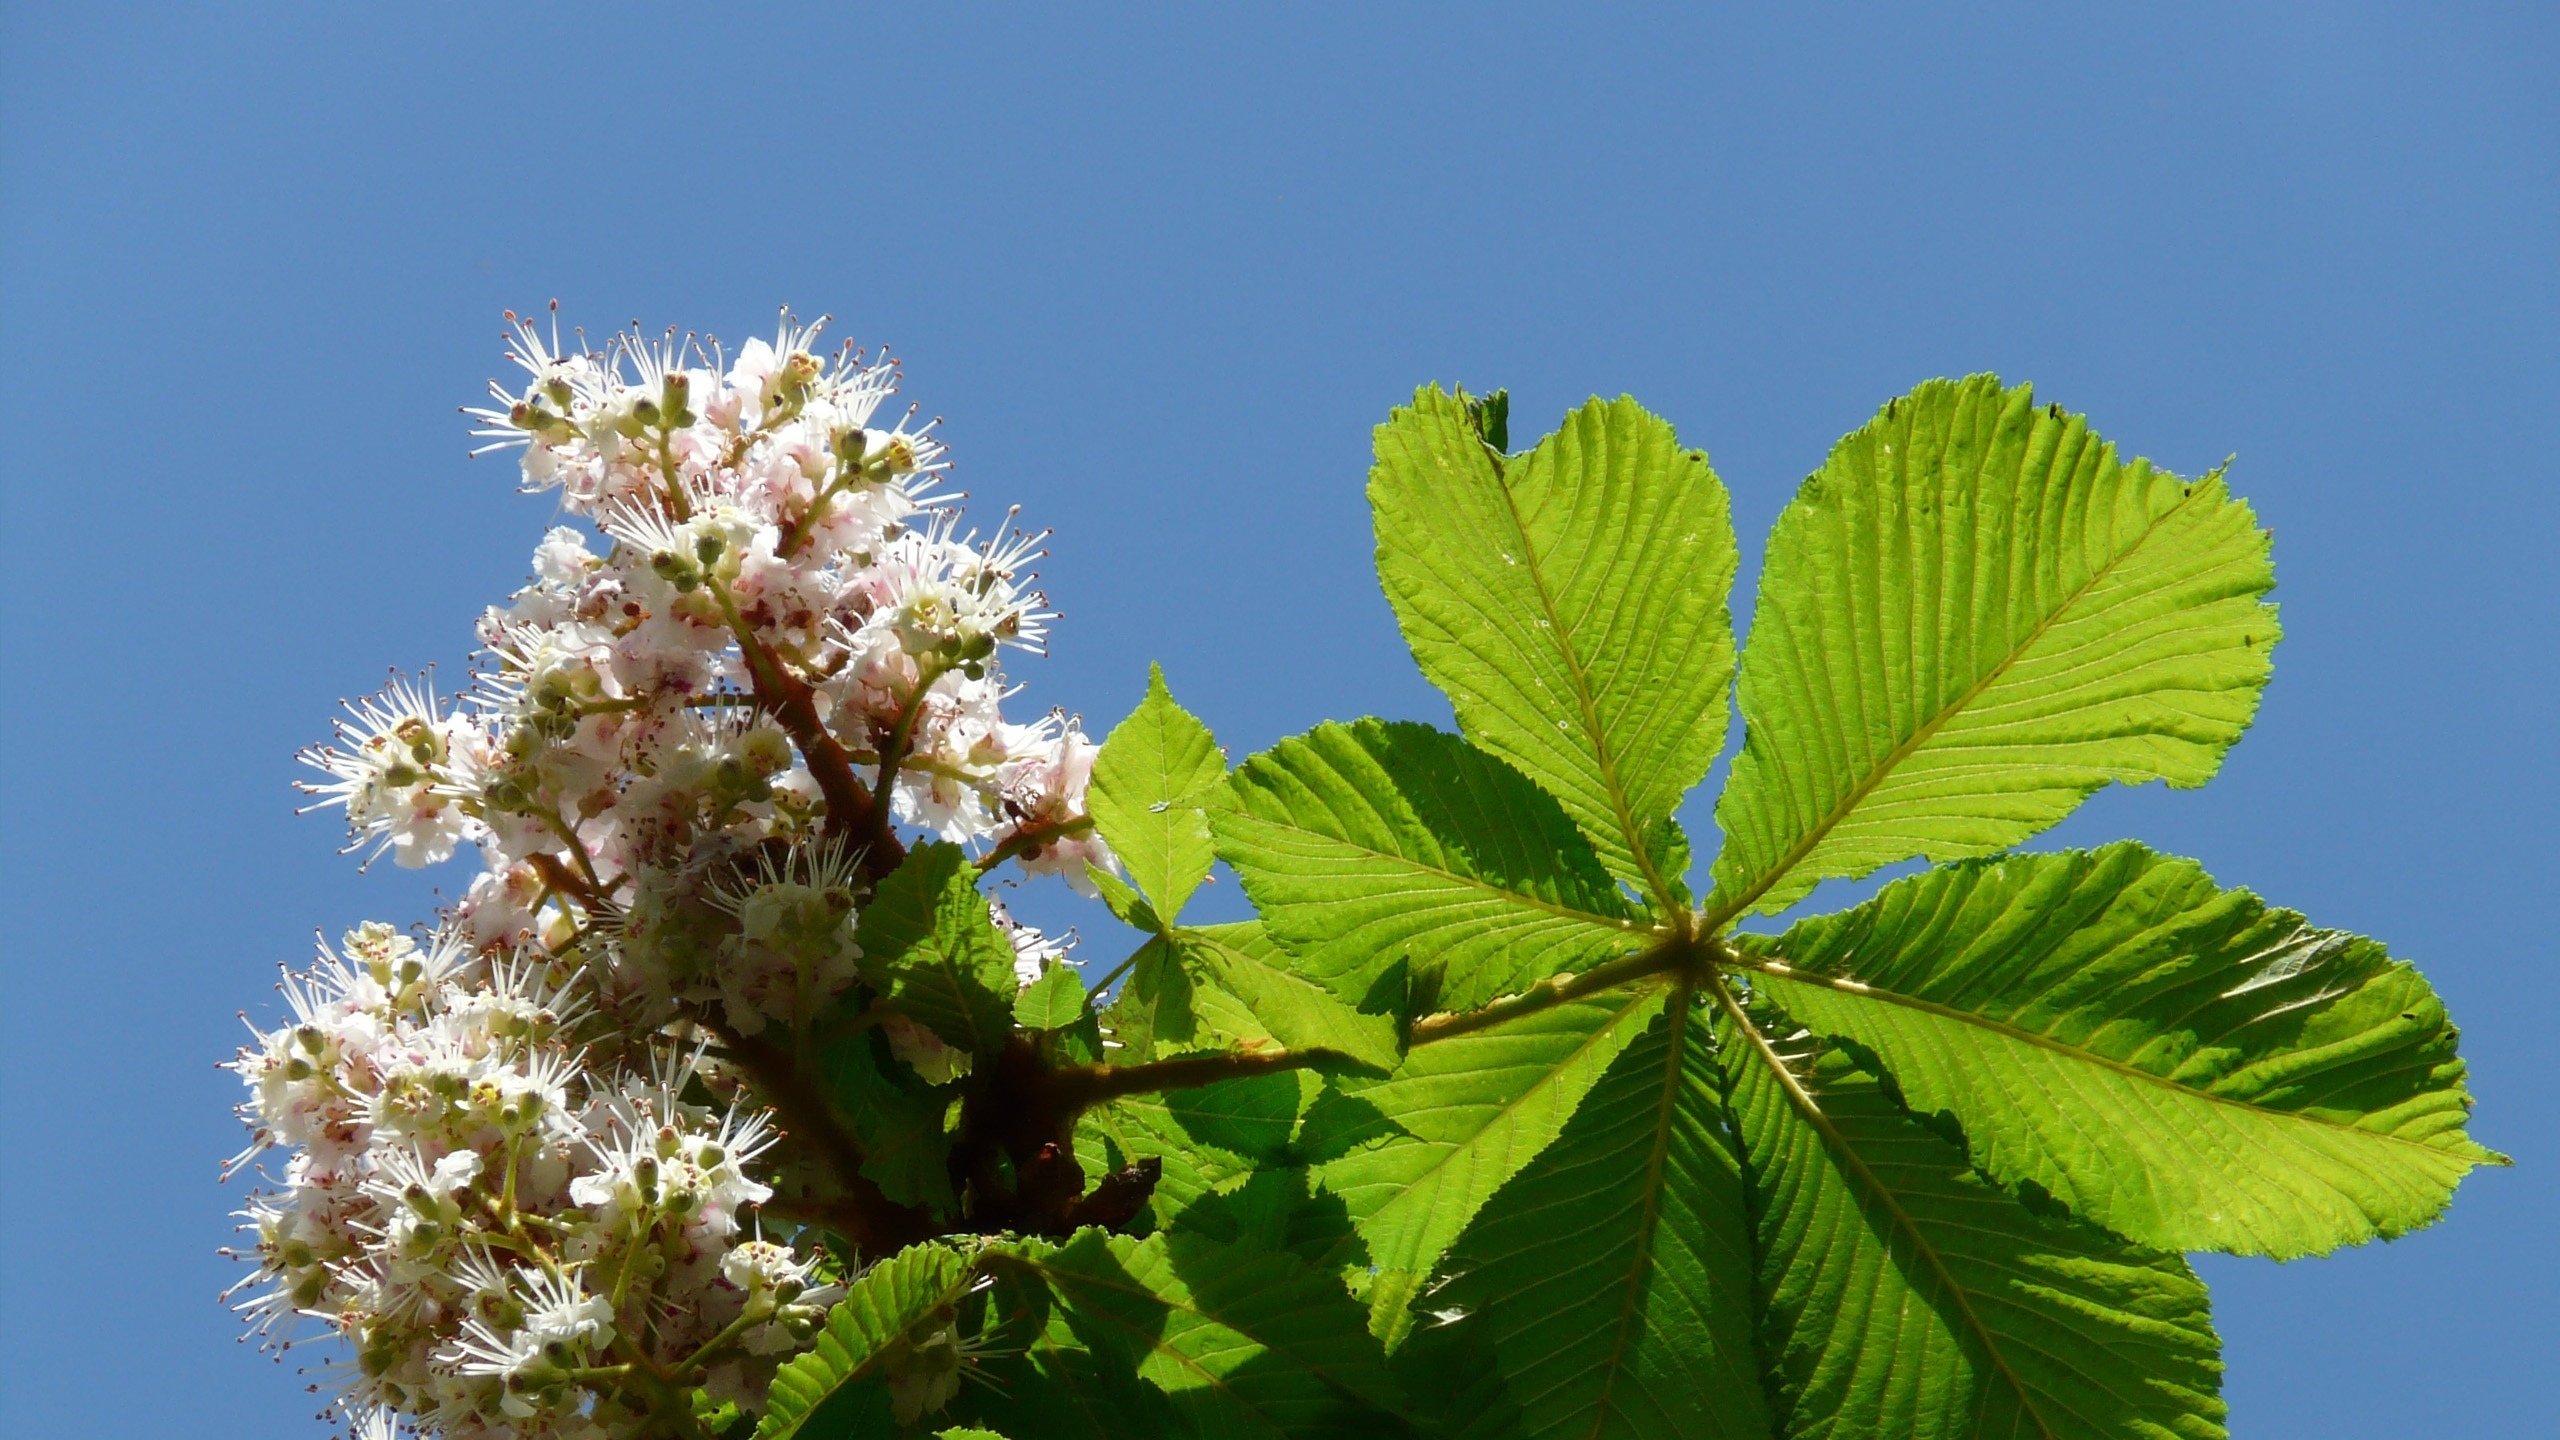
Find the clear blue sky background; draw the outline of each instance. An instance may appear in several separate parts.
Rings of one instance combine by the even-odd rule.
[[[1731,484],[1747,554],[1830,441],[1919,378],[1987,369],[2035,383],[2130,448],[2188,473],[2221,461],[2275,532],[2287,637],[2260,723],[2207,792],[2106,794],[2047,843],[2140,836],[2422,963],[2465,1026],[2482,1138],[2519,1162],[2466,1185],[2444,1225],[2399,1243],[2291,1266],[2208,1260],[2243,1437],[2552,1434],[2560,1327],[2560,1048],[2553,1043],[2555,405],[2560,393],[2560,32],[2543,6],[2146,6],[2141,20],[2057,7],[1793,7],[1782,25],[1625,7],[1325,7],[1262,19],[1170,6],[1081,19],[980,7],[945,24],[870,6],[8,6],[0,26],[0,375],[8,611],[0,1000],[0,1433],[259,1437],[320,1433],[292,1374],[232,1345],[224,1264],[234,1011],[270,1005],[272,967],[360,917],[414,918],[463,873],[354,875],[327,820],[290,817],[291,752],[391,664],[460,667],[476,607],[518,583],[549,506],[512,493],[505,462],[466,463],[459,405],[497,365],[498,312],[558,297],[575,320],[756,332],[786,300],[899,349],[975,495],[1058,527],[1049,589],[1067,616],[1027,698],[1115,720],[1155,659],[1238,753],[1331,716],[1447,714],[1413,672],[1373,582],[1362,488],[1370,426],[1425,379],[1513,388],[1516,436],[1532,439],[1584,395],[1631,392],[1670,417]]]

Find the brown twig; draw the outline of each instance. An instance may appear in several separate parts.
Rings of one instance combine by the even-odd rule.
[[[817,708],[814,688],[791,672],[743,619],[731,597],[714,586],[747,663],[758,706],[774,716],[801,752],[827,805],[826,832],[838,836],[869,835],[861,865],[876,881],[894,870],[905,855],[889,824],[885,804],[861,783],[843,744],[825,727]]]
[[[995,847],[974,863],[981,872],[991,871],[1006,860],[1037,849],[1051,841],[1085,833],[1093,828],[1094,823],[1090,816],[1076,816],[1067,819],[1024,827]]]
[[[548,853],[536,853],[527,862],[551,890],[575,896],[593,915],[613,909],[612,902],[584,877],[574,872],[556,856]]]

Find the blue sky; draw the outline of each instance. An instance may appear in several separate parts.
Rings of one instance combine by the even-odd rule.
[[[1362,485],[1370,427],[1423,380],[1510,387],[1524,441],[1588,394],[1634,393],[1707,450],[1734,493],[1750,592],[1760,536],[1831,440],[1920,378],[1988,369],[2036,385],[2130,449],[2190,473],[2237,454],[2231,481],[2274,530],[2287,636],[2259,725],[2207,791],[2107,793],[2042,844],[2138,836],[2423,964],[2465,1028],[2482,1138],[2519,1162],[2466,1185],[2444,1225],[2403,1241],[2304,1264],[2210,1261],[2237,1432],[2253,1437],[2546,1433],[2560,1305],[2560,1071],[2550,919],[2560,461],[2548,435],[2560,389],[2560,25],[2536,6],[2149,6],[2141,19],[2068,7],[1794,7],[1784,25],[1620,6],[1129,9],[1107,17],[948,7],[0,6],[0,391],[25,427],[0,447],[10,573],[0,874],[1,1432],[242,1437],[322,1433],[293,1374],[239,1347],[221,1310],[232,1083],[214,1068],[315,928],[418,915],[463,872],[354,874],[327,820],[291,817],[291,753],[389,665],[461,667],[477,607],[517,584],[549,511],[495,461],[468,462],[457,415],[496,366],[499,311],[558,299],[574,320],[755,333],[785,301],[898,350],[978,502],[1054,526],[1055,656],[1021,668],[1032,694],[1108,725],[1138,697],[1151,658],[1238,754],[1327,717],[1447,715],[1410,666],[1373,579]],[[1096,959],[1118,940],[1061,895],[1032,894],[1034,919],[1081,919]]]

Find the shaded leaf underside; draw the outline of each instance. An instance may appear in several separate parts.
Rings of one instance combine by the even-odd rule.
[[[1556,1140],[1487,1204],[1445,1263],[1451,1279],[1424,1302],[1434,1324],[1413,1341],[1416,1361],[1460,1372],[1438,1378],[1463,1387],[1451,1432],[1469,1437],[1767,1437],[1771,1422],[1753,1352],[1753,1252],[1741,1173],[1724,1115],[1723,1084],[1700,1016],[1683,995],[1616,1059]]]
[[[2216,1440],[2223,1435],[2219,1353],[2202,1284],[2177,1256],[2139,1249],[2081,1222],[2034,1213],[1969,1170],[1962,1152],[1903,1113],[1873,1079],[1837,1054],[1773,1044],[1727,1015],[1718,1030],[1756,1215],[1762,1342],[1783,1434],[1792,1437],[2139,1437]]]

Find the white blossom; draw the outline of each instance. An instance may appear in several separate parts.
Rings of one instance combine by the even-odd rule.
[[[255,1335],[278,1346],[314,1329],[336,1336],[346,1355],[323,1372],[352,1431],[494,1440],[607,1440],[648,1423],[608,1377],[634,1362],[755,1410],[778,1362],[806,1344],[838,1289],[803,1231],[764,1239],[775,1134],[750,1073],[707,1058],[701,1036],[791,1052],[832,1009],[863,1004],[894,1055],[934,1085],[966,1077],[974,1060],[868,990],[860,922],[883,857],[921,831],[1089,891],[1088,866],[1114,864],[1084,811],[1094,746],[1065,716],[1008,719],[1007,652],[1041,653],[1053,615],[1030,574],[1044,537],[1005,524],[982,541],[941,488],[950,465],[938,420],[886,409],[901,379],[894,361],[816,345],[821,327],[785,317],[773,336],[726,351],[692,335],[620,333],[601,345],[510,315],[506,351],[523,375],[468,412],[482,453],[512,452],[525,489],[557,494],[562,516],[535,543],[526,584],[480,613],[475,683],[456,701],[419,678],[347,704],[331,741],[304,752],[314,805],[344,808],[354,848],[419,867],[473,852],[479,865],[427,939],[368,924],[283,981],[286,1016],[238,1052],[251,1144],[229,1168],[284,1152],[240,1213],[254,1272],[234,1300]],[[1025,985],[1062,959],[1061,947],[995,908]]]

